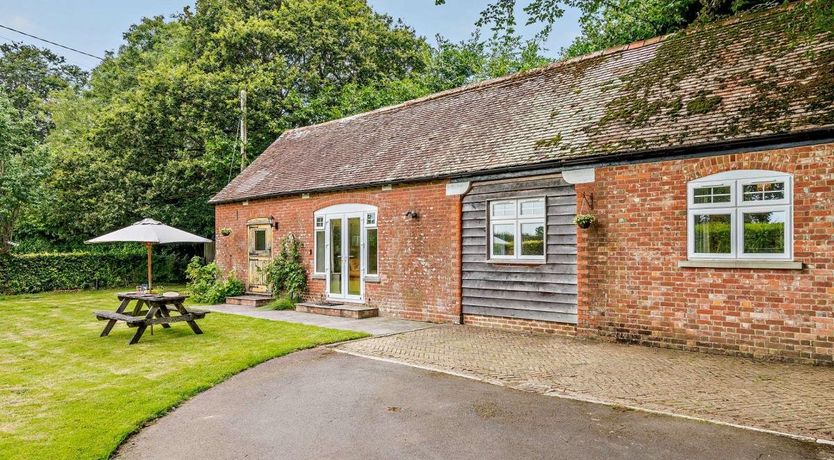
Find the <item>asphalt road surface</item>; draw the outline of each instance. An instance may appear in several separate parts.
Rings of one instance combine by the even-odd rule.
[[[309,459],[435,458],[440,459],[509,459],[535,458],[562,459],[804,459],[834,460],[834,450],[824,446],[746,430],[528,393],[439,373],[342,354],[322,348],[295,353],[257,366],[199,395],[129,439],[117,454],[122,459]]]

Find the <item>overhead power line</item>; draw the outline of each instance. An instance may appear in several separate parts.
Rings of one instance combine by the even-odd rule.
[[[104,58],[64,45],[18,30],[17,29],[0,24],[0,28],[6,29],[35,39],[65,49],[84,55],[103,61]]]

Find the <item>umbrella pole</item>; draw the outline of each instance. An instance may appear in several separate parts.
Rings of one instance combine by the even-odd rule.
[[[146,243],[147,253],[147,270],[148,286],[148,290],[151,291],[152,289],[152,243],[148,242]]]

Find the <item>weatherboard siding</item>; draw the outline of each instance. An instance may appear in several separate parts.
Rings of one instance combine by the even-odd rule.
[[[464,315],[495,316],[575,324],[577,320],[576,231],[573,221],[576,211],[576,194],[573,186],[567,183],[559,176],[544,177],[475,184],[462,200],[462,307]],[[488,202],[496,200],[546,196],[546,263],[536,264],[491,263],[488,259]]]

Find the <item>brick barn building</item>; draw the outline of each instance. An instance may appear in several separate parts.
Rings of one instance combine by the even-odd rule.
[[[287,131],[215,197],[218,265],[247,280],[251,292],[266,290],[257,272],[286,233],[300,238],[309,275],[310,299],[373,305],[384,315],[424,321],[457,323],[584,336],[685,349],[820,363],[834,362],[834,35],[818,25],[812,4],[800,3],[602,52],[528,72],[479,83],[351,117]],[[574,224],[576,214],[593,214],[597,222],[585,230]]]

